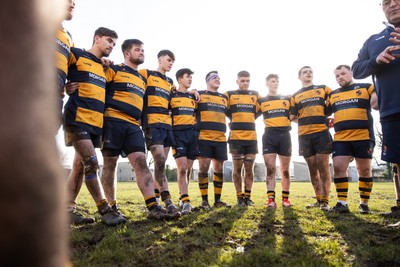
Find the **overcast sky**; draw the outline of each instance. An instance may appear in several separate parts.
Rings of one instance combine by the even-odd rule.
[[[221,92],[237,89],[236,74],[243,69],[251,73],[250,89],[258,91],[262,96],[266,94],[265,77],[270,73],[277,73],[280,77],[280,92],[284,94],[292,94],[302,87],[296,73],[302,66],[309,65],[314,69],[314,84],[325,84],[334,89],[338,87],[333,74],[334,68],[340,64],[352,64],[365,40],[372,34],[380,31],[385,27],[382,23],[385,19],[378,0],[289,0],[285,1],[259,0],[240,1],[236,0],[148,0],[144,1],[128,0],[76,0],[75,16],[72,21],[62,23],[72,35],[76,47],[90,49],[94,31],[101,26],[115,30],[119,36],[116,47],[109,57],[116,63],[123,62],[123,57],[120,47],[124,39],[135,38],[144,41],[145,61],[141,68],[154,69],[158,67],[156,54],[163,49],[168,49],[174,52],[176,59],[173,69],[168,75],[175,80],[175,74],[178,69],[186,67],[194,71],[192,88],[205,89],[205,74],[212,70],[218,70],[221,77]],[[293,123],[292,135],[294,160],[302,160],[298,157],[297,132],[297,125]],[[67,164],[72,160],[72,149],[64,150],[62,134],[58,134],[59,147],[68,154]],[[261,138],[264,126],[261,117],[257,121],[259,145],[261,152]],[[258,160],[263,161],[260,153]],[[364,82],[372,82],[367,78]]]

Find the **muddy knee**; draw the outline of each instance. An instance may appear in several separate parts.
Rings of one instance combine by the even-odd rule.
[[[93,155],[83,161],[85,181],[90,180],[97,177],[97,172],[99,167],[97,157],[96,155]]]

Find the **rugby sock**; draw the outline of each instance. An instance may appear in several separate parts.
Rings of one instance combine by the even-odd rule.
[[[290,198],[289,197],[289,191],[282,191],[282,200]]]
[[[149,211],[156,207],[157,207],[157,203],[155,195],[149,195],[151,196],[144,197],[144,198],[146,205],[146,206]]]
[[[267,191],[267,195],[268,199],[273,198],[271,199],[275,199],[275,191]]]
[[[334,178],[334,181],[336,189],[338,200],[338,202],[345,205],[346,203],[347,205],[348,190],[349,186],[348,177],[345,177],[341,178]]]
[[[358,183],[359,187],[360,197],[362,203],[367,204],[369,200],[373,185],[373,178],[371,177],[367,178],[363,177],[359,177],[359,181]]]
[[[323,201],[322,200],[322,195],[318,194],[317,196],[316,194],[316,200],[319,202]]]
[[[396,206],[399,207],[400,207],[400,199],[396,199]]]
[[[106,199],[104,199],[98,202],[96,202],[96,207],[97,207],[100,214],[103,215],[110,207]]]
[[[223,184],[223,174],[221,173],[214,173],[213,177],[214,193],[215,202],[216,202],[220,201],[221,197],[222,190]]]
[[[251,197],[251,190],[245,190],[244,196],[246,199],[250,199]]]
[[[237,192],[237,199],[243,199],[244,197],[244,193],[242,191],[238,191],[240,192]]]
[[[159,189],[154,189],[155,196],[158,200],[160,197],[160,193]]]
[[[206,173],[199,173],[198,176],[198,182],[201,196],[203,201],[208,201],[208,187],[209,181],[208,174]]]
[[[327,196],[322,196],[320,202],[323,203],[329,203],[329,197]]]
[[[166,201],[169,199],[171,199],[171,196],[169,191],[163,191],[162,193],[161,191],[160,197],[161,195],[161,200],[165,202]]]
[[[111,207],[117,204],[117,201],[115,200],[111,202],[109,202],[109,204]]]
[[[182,204],[183,203],[190,202],[190,199],[188,194],[183,194],[181,197]]]

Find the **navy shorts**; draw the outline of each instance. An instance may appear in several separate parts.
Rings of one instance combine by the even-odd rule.
[[[65,145],[68,147],[72,146],[73,141],[84,140],[91,140],[95,148],[100,148],[101,142],[101,135],[96,135],[92,134],[85,130],[77,126],[64,126],[64,133]]]
[[[323,132],[321,132],[307,135],[303,136],[299,136],[298,141],[299,139],[299,155],[304,157],[308,157],[313,156],[317,154],[330,154],[332,151],[332,139],[331,135],[328,130]]]
[[[263,150],[263,154],[268,154],[275,153],[279,155],[286,156],[291,156],[292,151],[292,147],[291,136],[289,131],[265,131],[263,135],[262,142]]]
[[[185,130],[173,131],[175,144],[173,148],[173,154],[174,158],[185,157],[186,157],[191,160],[195,160],[199,154],[198,141],[199,133],[197,130],[193,129],[187,129]]]
[[[200,151],[199,155],[200,157],[217,159],[218,160],[227,160],[227,143],[225,142],[221,142],[202,140],[198,140],[199,150]]]
[[[400,163],[400,120],[396,119],[398,120],[381,121],[382,131],[383,136],[382,141],[382,149],[381,160],[392,163]]]
[[[253,154],[257,154],[258,152],[258,147],[257,142],[253,142],[255,143],[247,145],[242,145],[235,143],[229,143],[229,152],[234,155],[242,155]]]
[[[162,128],[149,127],[145,129],[145,138],[147,147],[149,150],[151,146],[156,145],[162,145],[165,147],[169,147],[174,146],[175,142],[174,141],[173,131],[171,130],[166,129]]]
[[[125,121],[119,120],[109,119],[105,119],[103,129],[102,148],[102,152],[103,156],[110,157],[121,155],[124,157],[134,152],[145,152],[145,145],[144,140],[143,133],[140,127],[131,123]]]
[[[334,141],[332,147],[332,157],[341,156],[352,156],[355,158],[372,159],[374,150],[375,142],[370,140],[363,140],[361,141]]]

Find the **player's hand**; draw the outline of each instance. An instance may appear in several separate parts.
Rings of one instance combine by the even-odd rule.
[[[79,87],[79,83],[75,82],[68,82],[65,87],[66,91],[67,94],[69,95],[77,91]]]
[[[104,58],[101,58],[103,69],[105,70],[110,67],[110,66],[114,64],[115,63],[111,60],[103,57]]]
[[[394,31],[389,35],[392,36],[388,39],[392,42],[397,45],[400,45],[400,27],[396,27]]]
[[[198,93],[196,89],[192,89],[189,93],[193,95],[194,95],[196,102],[199,102],[201,98],[200,94]]]
[[[386,49],[381,52],[376,59],[376,62],[379,64],[387,64],[394,60],[398,58],[400,58],[400,43],[399,45],[395,45],[386,47]]]
[[[335,127],[334,126],[334,118],[328,118],[328,124],[329,128]]]

